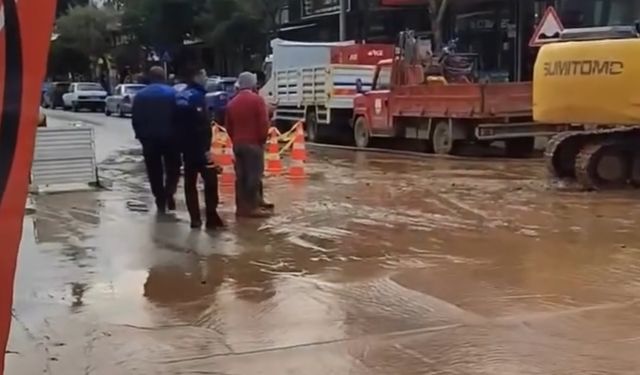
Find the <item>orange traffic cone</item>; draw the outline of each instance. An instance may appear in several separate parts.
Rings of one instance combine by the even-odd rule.
[[[305,143],[304,127],[302,122],[298,122],[295,126],[296,129],[294,133],[294,141],[292,147],[292,151],[291,158],[299,160],[306,161],[307,157]]]
[[[220,185],[225,186],[233,186],[235,183],[235,175],[233,161],[233,145],[230,137],[224,128],[218,125],[214,125],[213,132],[211,153],[213,159],[213,163],[222,168],[222,171],[219,178]]]
[[[294,139],[292,147],[291,158],[291,163],[289,169],[289,179],[302,179],[306,178],[305,169],[305,162],[307,158],[304,135],[304,131],[302,122],[299,122],[295,125],[296,129],[294,135]]]
[[[283,168],[282,161],[280,157],[279,149],[278,138],[280,134],[277,128],[271,127],[269,130],[269,139],[267,143],[267,147],[265,157],[266,160],[265,173],[269,175],[281,175]]]

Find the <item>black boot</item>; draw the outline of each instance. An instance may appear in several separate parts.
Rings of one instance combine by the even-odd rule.
[[[192,218],[190,225],[191,228],[194,229],[200,229],[202,226],[202,221],[199,219],[193,220]]]
[[[175,200],[173,196],[167,198],[166,205],[168,211],[175,211],[176,209],[176,204]]]
[[[158,214],[166,214],[166,209],[167,209],[165,200],[163,199],[156,199],[156,205]]]
[[[208,215],[206,224],[206,228],[209,229],[215,229],[224,228],[225,226],[224,222],[223,221],[217,213],[209,215]]]

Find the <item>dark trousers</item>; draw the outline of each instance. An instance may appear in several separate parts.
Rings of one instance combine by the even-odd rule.
[[[244,145],[240,144],[234,146],[236,181],[236,204],[237,210],[250,212],[259,208],[262,201],[262,178],[264,171],[264,151],[262,146],[254,145]]]
[[[176,192],[180,176],[181,159],[179,150],[169,142],[153,141],[142,141],[144,159],[152,193],[154,195],[158,208],[163,210],[166,208],[167,200],[172,199]]]
[[[192,223],[196,223],[201,222],[201,217],[199,199],[199,194],[197,188],[198,175],[202,177],[204,183],[205,205],[206,219],[208,223],[215,224],[219,218],[217,211],[217,207],[219,203],[218,182],[218,176],[215,170],[198,164],[185,163],[185,179],[184,186],[186,203]]]

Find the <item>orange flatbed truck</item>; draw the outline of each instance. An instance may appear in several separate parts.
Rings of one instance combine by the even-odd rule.
[[[520,157],[529,155],[534,149],[535,137],[552,135],[568,130],[569,125],[533,123],[532,114],[532,86],[530,82],[486,83],[449,83],[441,76],[427,76],[422,64],[409,64],[403,58],[401,53],[394,58],[380,61],[376,68],[372,90],[358,95],[354,101],[354,117],[352,123],[355,143],[359,147],[367,147],[372,137],[388,137],[425,140],[428,150],[437,154],[455,154],[457,145],[464,142],[489,143],[496,141],[505,141],[507,156]]]

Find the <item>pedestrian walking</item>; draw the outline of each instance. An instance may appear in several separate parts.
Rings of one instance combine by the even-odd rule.
[[[236,212],[238,216],[253,217],[265,217],[270,216],[273,206],[264,202],[262,191],[262,178],[264,170],[264,146],[268,137],[269,121],[265,102],[256,92],[257,80],[255,75],[249,72],[244,72],[239,75],[237,82],[239,92],[229,103],[226,110],[225,126],[232,140],[235,158],[236,180]]]
[[[176,116],[174,120],[183,157],[185,179],[184,184],[185,198],[190,217],[192,228],[200,228],[202,224],[200,206],[197,187],[198,175],[202,178],[204,183],[206,222],[206,229],[214,229],[225,226],[217,211],[217,207],[219,203],[218,180],[219,168],[211,162],[209,153],[212,141],[212,128],[209,122],[205,99],[206,91],[204,87],[207,78],[205,72],[191,69],[187,71],[185,82],[187,85],[185,89],[176,93]]]
[[[142,144],[144,159],[152,193],[154,197],[158,212],[162,214],[168,210],[172,211],[176,209],[176,205],[174,197],[179,182],[181,162],[179,149],[176,141],[172,120],[175,114],[175,90],[170,86],[164,83],[165,74],[163,68],[155,66],[151,68],[149,72],[150,85],[138,92],[133,103],[132,112],[132,123],[135,136]]]

